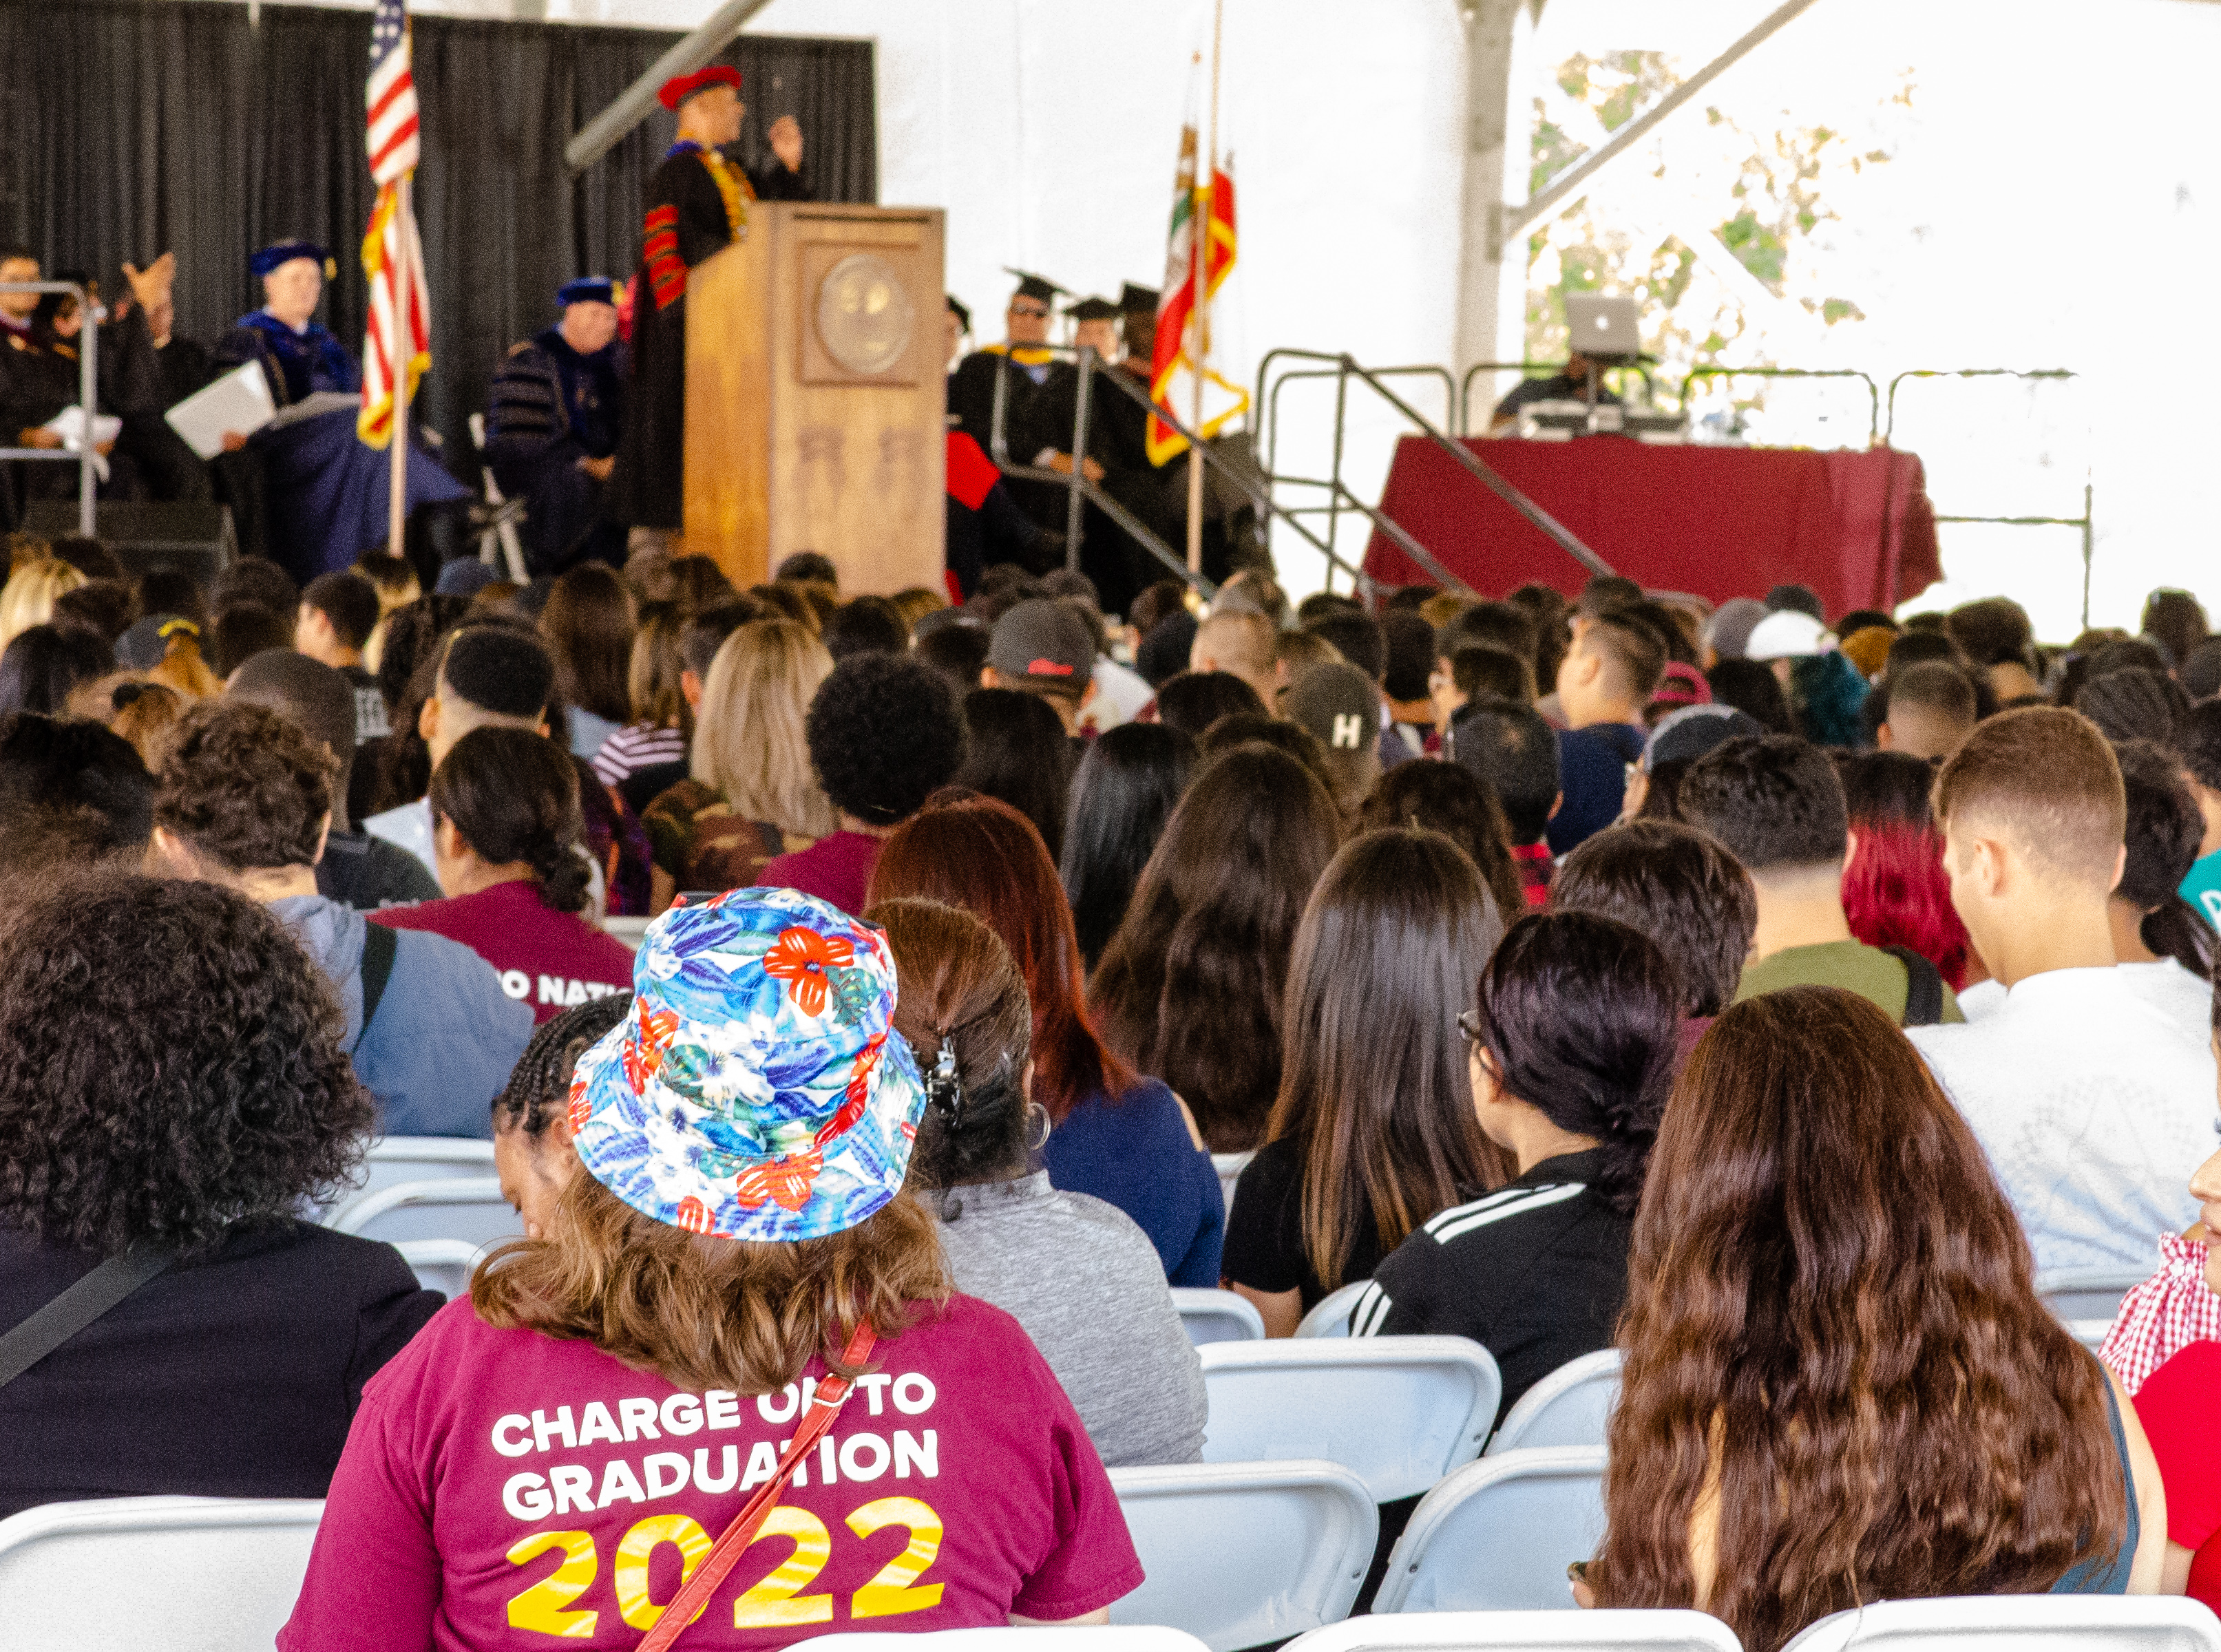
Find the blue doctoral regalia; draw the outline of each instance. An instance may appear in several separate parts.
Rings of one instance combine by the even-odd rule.
[[[338,409],[265,429],[251,436],[249,446],[263,462],[269,520],[266,551],[300,581],[350,566],[365,550],[383,549],[389,541],[389,455],[364,444],[357,435],[354,409]],[[265,310],[244,317],[216,346],[216,358],[227,370],[251,360],[260,363],[277,405],[287,409],[317,393],[360,394],[361,375],[351,352],[322,324],[312,321],[298,333]],[[467,491],[412,441],[406,466],[407,509],[468,497]]]
[[[504,497],[526,501],[526,516],[519,533],[529,568],[535,575],[554,573],[588,554],[623,560],[624,530],[604,519],[604,485],[579,466],[580,459],[604,459],[616,453],[623,428],[624,390],[630,371],[626,347],[619,341],[588,355],[571,347],[558,324],[513,348],[494,376],[487,421],[486,460]]]

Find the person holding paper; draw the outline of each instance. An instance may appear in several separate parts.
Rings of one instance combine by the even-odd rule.
[[[225,370],[253,361],[260,365],[279,416],[258,430],[228,432],[225,449],[248,452],[260,459],[266,510],[261,516],[266,553],[303,584],[320,573],[347,566],[365,550],[383,549],[388,542],[388,455],[365,445],[356,435],[356,405],[361,385],[360,366],[343,343],[315,319],[325,280],[336,268],[326,249],[304,241],[286,241],[262,248],[249,261],[264,292],[264,307],[243,317],[216,347],[216,365]],[[407,456],[408,509],[467,497],[467,491],[419,447]],[[311,398],[347,397],[325,408]]]

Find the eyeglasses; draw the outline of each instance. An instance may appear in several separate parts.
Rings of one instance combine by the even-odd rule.
[[[1479,1045],[1485,1042],[1485,1033],[1479,1023],[1476,1011],[1468,1011],[1461,1013],[1457,1017],[1457,1026],[1462,1036],[1469,1044]]]
[[[1009,308],[1009,313],[1014,316],[1031,318],[1042,319],[1048,318],[1051,312],[1047,307],[1036,307],[1013,303]]]

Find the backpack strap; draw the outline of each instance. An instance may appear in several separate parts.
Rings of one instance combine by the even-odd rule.
[[[366,922],[366,930],[360,965],[363,1000],[362,1029],[366,1033],[386,988],[397,955],[397,935],[392,929],[374,922]]]
[[[105,1260],[0,1337],[0,1385],[2,1388],[84,1330],[170,1266],[177,1253],[166,1246],[141,1245]]]
[[[1901,1025],[1910,1027],[1934,1025],[1940,1022],[1943,1005],[1943,983],[1939,972],[1929,959],[1906,947],[1892,946],[1882,948],[1904,964],[1907,978],[1906,1002]]]

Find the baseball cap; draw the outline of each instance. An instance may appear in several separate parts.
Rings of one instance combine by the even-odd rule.
[[[1835,640],[1821,622],[1795,609],[1780,609],[1767,616],[1749,632],[1743,657],[1760,661],[1817,655],[1834,647]]]
[[[633,1010],[579,1060],[569,1095],[569,1117],[581,1164],[623,1202],[649,1217],[698,1234],[776,1242],[830,1236],[858,1225],[892,1200],[903,1183],[926,1098],[907,1042],[889,1036],[897,998],[897,967],[883,935],[825,902],[790,889],[747,888],[675,906],[649,925],[635,958]]]
[[[1314,666],[1301,676],[1286,695],[1287,718],[1311,732],[1329,751],[1368,750],[1379,736],[1380,712],[1380,689],[1361,668],[1344,662],[1333,661]]]
[[[1664,762],[1699,758],[1732,738],[1763,736],[1767,731],[1756,720],[1736,708],[1718,704],[1686,706],[1662,717],[1648,739],[1642,760],[1644,769],[1651,771]]]
[[[1705,643],[1721,658],[1742,658],[1753,629],[1770,614],[1765,604],[1750,598],[1736,598],[1722,604],[1706,621],[1703,634]]]
[[[992,631],[987,663],[1004,680],[1069,685],[1076,694],[1092,676],[1095,656],[1092,639],[1085,624],[1059,602],[1048,598],[1031,598],[1015,604],[997,621]]]
[[[178,636],[198,640],[199,628],[191,620],[178,615],[149,615],[133,624],[115,643],[114,653],[117,666],[129,670],[150,670],[164,662],[172,638]]]

